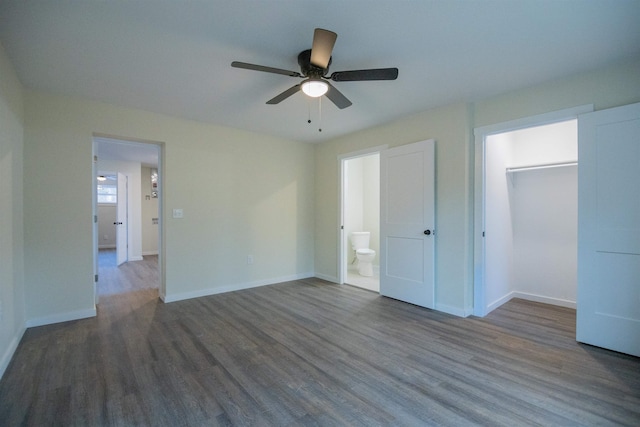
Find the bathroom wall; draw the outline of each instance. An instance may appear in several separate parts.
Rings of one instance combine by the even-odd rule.
[[[376,154],[362,158],[363,168],[363,226],[365,231],[370,231],[371,235],[370,248],[377,252],[373,264],[379,266],[379,253],[380,255],[379,244],[380,238],[379,234],[380,228],[380,154]]]
[[[577,167],[573,166],[506,173],[506,168],[572,161],[577,160],[577,128],[575,120],[561,123],[490,136],[486,145],[486,247],[486,292],[489,312],[513,297],[518,297],[571,307],[575,306],[577,282]]]
[[[376,252],[376,258],[373,263],[378,266],[379,242],[379,212],[380,208],[379,195],[380,178],[379,173],[380,168],[379,159],[379,154],[372,155],[350,159],[346,162],[345,215],[345,234],[348,238],[353,231],[369,231],[371,235],[369,247]],[[351,241],[347,239],[345,249],[349,263],[353,258],[353,251]]]

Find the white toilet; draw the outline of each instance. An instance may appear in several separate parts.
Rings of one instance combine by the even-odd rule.
[[[372,263],[375,257],[375,251],[369,248],[370,236],[370,232],[351,232],[351,238],[352,246],[356,254],[358,262],[358,271],[361,276],[373,276],[373,268]]]

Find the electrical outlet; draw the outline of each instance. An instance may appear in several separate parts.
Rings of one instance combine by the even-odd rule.
[[[247,265],[252,265],[254,263],[254,259],[253,255],[248,255],[247,258]]]

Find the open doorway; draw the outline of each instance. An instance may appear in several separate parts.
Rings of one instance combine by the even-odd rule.
[[[577,115],[591,108],[587,106],[528,119],[518,123],[510,123],[476,130],[476,242],[475,249],[476,275],[474,286],[474,315],[483,316],[515,297],[568,307],[576,308],[577,276],[577,147]]]
[[[342,232],[340,257],[341,283],[352,285],[376,292],[380,289],[379,247],[380,217],[380,154],[378,150],[365,153],[353,153],[341,159],[341,175],[342,179],[341,192],[341,216]]]
[[[133,292],[150,289],[155,291],[156,297],[161,288],[161,235],[160,148],[158,144],[95,136],[94,141],[94,174],[96,178],[94,205],[97,220],[94,227],[94,253],[96,276],[95,296],[97,304],[101,296]]]

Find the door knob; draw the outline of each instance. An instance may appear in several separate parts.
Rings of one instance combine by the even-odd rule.
[[[112,224],[117,225],[121,225],[124,223],[122,222],[115,222]]]
[[[431,235],[432,231],[431,233],[431,230],[428,230],[428,229],[424,231],[424,234],[427,235]]]

